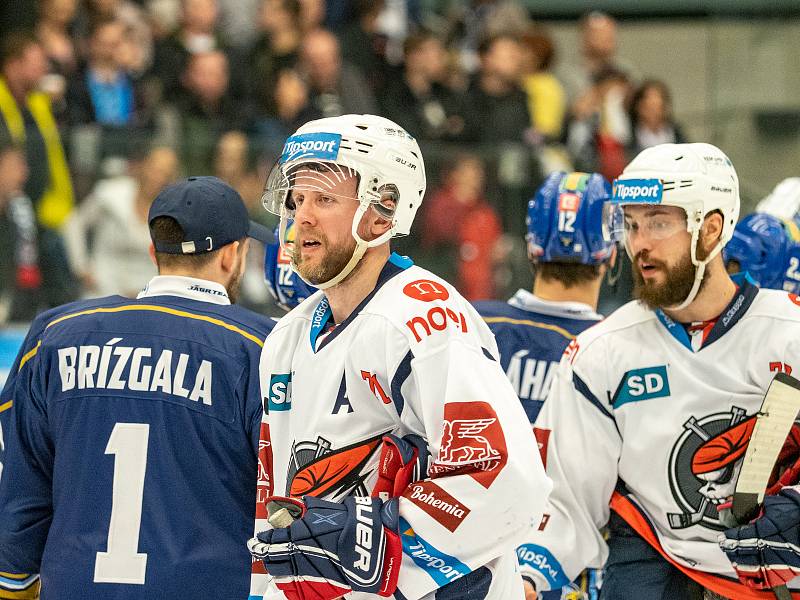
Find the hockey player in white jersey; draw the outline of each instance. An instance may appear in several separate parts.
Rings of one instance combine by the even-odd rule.
[[[263,595],[270,580],[287,599],[306,599],[394,597],[399,600],[462,598],[520,600],[525,596],[514,550],[532,524],[539,522],[550,484],[543,470],[532,432],[515,393],[499,365],[496,341],[478,314],[450,284],[389,251],[390,237],[407,234],[425,191],[424,163],[417,143],[405,130],[385,118],[368,115],[348,115],[309,122],[287,140],[280,160],[268,178],[264,194],[265,208],[281,216],[281,231],[294,224],[293,244],[280,237],[298,275],[319,290],[280,320],[261,360],[261,375],[264,410],[256,536],[248,543],[255,560],[251,598]]]
[[[579,336],[563,357],[551,393],[536,422],[540,438],[549,440],[544,449],[546,470],[554,485],[546,513],[528,548],[532,559],[525,567],[540,591],[563,585],[587,566],[606,568],[601,598],[650,600],[700,598],[707,589],[729,599],[770,598],[770,593],[739,582],[747,575],[736,571],[717,543],[724,526],[719,514],[728,508],[754,420],[773,374],[800,366],[800,299],[783,291],[760,290],[743,276],[732,279],[725,270],[720,251],[733,233],[740,205],[737,174],[727,156],[710,144],[664,144],[643,151],[630,163],[614,185],[609,227],[624,234],[625,247],[633,263],[636,299]],[[607,542],[598,530],[609,522]],[[763,569],[774,569],[766,557]]]

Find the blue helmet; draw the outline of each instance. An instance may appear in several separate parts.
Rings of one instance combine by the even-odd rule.
[[[593,265],[602,263],[610,258],[614,244],[604,233],[604,209],[611,196],[611,186],[601,174],[577,172],[570,173],[555,172],[550,175],[539,189],[533,199],[529,201],[526,221],[528,233],[526,237],[529,259],[540,262],[568,262]]]
[[[741,271],[747,271],[761,287],[796,291],[800,277],[797,272],[800,261],[798,261],[800,236],[795,223],[784,221],[769,214],[756,212],[748,215],[736,225],[732,238],[723,250],[723,256],[726,263],[732,260],[738,261]]]
[[[276,229],[274,242],[265,246],[265,260],[264,267],[267,286],[269,290],[279,306],[288,311],[298,305],[317,290],[306,283],[292,270],[291,259],[281,247]],[[294,242],[294,223],[287,227],[285,234],[287,247]]]

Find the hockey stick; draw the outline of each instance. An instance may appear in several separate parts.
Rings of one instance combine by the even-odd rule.
[[[744,456],[742,468],[736,484],[731,509],[737,524],[747,523],[756,516],[761,505],[776,461],[800,409],[800,381],[782,372],[777,372],[766,393]],[[791,600],[791,594],[785,584],[772,588],[776,598],[780,600]]]

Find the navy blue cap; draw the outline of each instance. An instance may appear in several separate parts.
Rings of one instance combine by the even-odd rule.
[[[272,232],[264,226],[251,221],[241,196],[237,191],[219,178],[211,176],[198,176],[189,178],[164,188],[154,200],[149,210],[148,224],[158,217],[172,217],[182,227],[185,239],[179,243],[154,242],[156,251],[171,254],[197,254],[212,251],[245,237],[251,237],[265,244],[273,243],[275,238]]]

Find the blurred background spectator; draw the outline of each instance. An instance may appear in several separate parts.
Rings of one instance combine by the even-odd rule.
[[[28,168],[28,176],[23,191],[33,204],[37,218],[39,250],[39,262],[43,277],[42,294],[37,300],[37,307],[62,305],[78,296],[78,290],[69,267],[60,229],[73,208],[73,194],[70,174],[60,136],[50,105],[49,96],[37,90],[48,69],[47,59],[42,47],[31,33],[16,32],[4,35],[0,47],[0,135],[23,147]]]
[[[35,29],[36,36],[46,55],[49,63],[48,73],[43,82],[43,86],[50,96],[53,103],[57,108],[57,112],[64,113],[67,105],[64,101],[68,81],[77,71],[79,64],[79,56],[72,29],[78,7],[77,0],[42,0],[39,5],[39,20]]]
[[[299,0],[263,0],[260,7],[258,23],[259,28],[256,39],[248,54],[249,77],[247,79],[257,118],[267,118],[276,113],[276,105],[273,93],[280,73],[285,70],[294,68],[298,59],[302,33],[300,28],[301,6]]]
[[[49,0],[16,0],[0,3],[0,145],[14,147],[3,156],[6,184],[0,220],[4,266],[2,286],[6,317],[16,296],[28,314],[81,295],[100,293],[95,266],[98,236],[119,230],[122,215],[132,215],[145,204],[145,188],[157,187],[159,168],[148,180],[140,147],[157,148],[163,166],[170,148],[183,175],[216,173],[239,189],[255,217],[274,225],[259,204],[264,174],[279,156],[286,136],[310,119],[350,112],[378,112],[398,122],[420,140],[430,181],[420,226],[395,247],[457,282],[468,297],[504,297],[529,281],[523,236],[526,202],[537,185],[553,170],[597,170],[612,179],[641,148],[668,141],[708,140],[726,149],[739,168],[743,199],[750,207],[779,181],[795,175],[800,153],[800,85],[793,68],[800,58],[800,9],[782,0],[740,14],[720,4],[701,15],[673,5],[623,2],[593,4],[614,14],[531,0]],[[603,290],[600,302],[605,312],[630,298],[628,265],[623,257],[621,278]],[[273,310],[262,296],[260,257],[254,257],[244,292],[251,307]],[[75,263],[82,281],[73,278],[61,231],[75,205],[78,211],[70,221],[70,248],[79,240]],[[35,215],[35,229],[25,228],[26,216]]]
[[[508,141],[522,141],[532,122],[528,109],[527,99],[520,85],[522,77],[522,47],[518,39],[509,35],[501,34],[487,39],[479,46],[480,67],[467,92],[464,103],[465,118],[464,139],[485,143],[494,143]]]
[[[664,143],[682,143],[687,141],[678,124],[673,120],[671,94],[666,84],[658,80],[645,80],[632,94],[630,116],[632,133],[629,154],[631,158],[645,148]]]
[[[562,132],[566,109],[566,96],[563,86],[551,70],[554,63],[555,47],[551,38],[542,27],[533,27],[522,36],[522,86],[526,94],[533,130],[542,142],[560,140]]]
[[[596,74],[594,83],[573,105],[567,128],[567,146],[578,170],[599,172],[612,181],[620,174],[627,163],[626,149],[632,140],[631,125],[628,108],[628,100],[632,85],[624,72],[609,68]]]
[[[387,37],[379,28],[378,18],[386,6],[384,0],[353,0],[353,19],[342,31],[339,36],[341,51],[343,60],[357,68],[365,78],[374,97],[381,94],[389,78],[395,74],[386,59],[387,43]]]
[[[230,130],[241,128],[247,119],[247,115],[242,106],[236,102],[229,88],[230,80],[228,58],[223,52],[217,50],[206,52],[198,52],[190,55],[183,77],[183,92],[176,103],[181,119],[182,161],[189,174],[201,174],[210,172],[214,145],[219,136]]]
[[[159,147],[151,150],[143,157],[133,157],[125,174],[100,180],[65,225],[65,236],[73,269],[80,279],[85,295],[91,297],[115,294],[134,298],[157,272],[148,252],[150,237],[147,215],[151,204],[160,189],[178,179],[178,158],[172,149]]]
[[[495,264],[500,258],[500,241],[502,230],[499,217],[485,197],[485,168],[479,157],[469,154],[459,155],[443,177],[444,183],[432,191],[429,201],[423,205],[422,246],[434,260],[429,262],[434,271],[442,274],[455,284],[468,300],[490,299],[495,297]]]
[[[67,120],[70,125],[96,123],[102,126],[119,127],[144,127],[148,125],[143,96],[131,76],[124,58],[124,52],[131,45],[125,42],[126,26],[121,20],[103,17],[93,21],[88,38],[87,60],[69,80],[67,91]]]
[[[311,106],[324,117],[336,116],[352,113],[375,113],[377,109],[374,97],[363,75],[358,68],[344,61],[341,56],[339,40],[332,32],[322,29],[318,29],[304,34],[301,49],[300,68],[308,80]]]
[[[421,31],[411,35],[406,39],[404,47],[404,63],[402,74],[391,79],[386,86],[381,99],[381,107],[384,116],[395,121],[420,140],[457,140],[464,132],[464,120],[458,102],[458,95],[444,85],[447,66],[447,54],[442,42],[433,32]]]
[[[80,21],[77,25],[78,37],[84,41],[89,35],[94,23],[109,20],[117,21],[123,24],[124,34],[122,42],[122,46],[119,50],[120,60],[132,76],[138,77],[145,73],[152,65],[154,48],[152,31],[146,15],[140,4],[131,0],[82,0],[81,4],[83,8]]]
[[[33,205],[23,190],[28,177],[28,170],[23,149],[4,136],[0,141],[0,323],[9,320],[21,321],[33,319],[39,306],[36,297],[42,285],[42,275],[39,267],[36,218]]]

